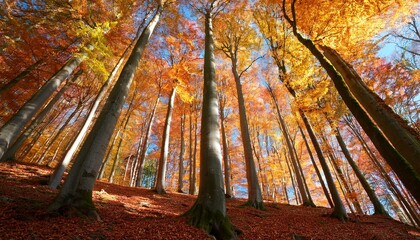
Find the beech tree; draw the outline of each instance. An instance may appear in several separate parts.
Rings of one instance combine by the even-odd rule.
[[[331,64],[327,61],[322,53],[311,40],[303,37],[301,33],[298,32],[295,5],[296,1],[293,0],[291,4],[291,17],[289,17],[286,7],[286,2],[283,0],[283,13],[288,23],[292,26],[295,37],[317,58],[321,65],[327,72],[341,96],[343,100],[361,125],[366,133],[368,134],[381,154],[396,172],[405,185],[407,187],[417,200],[420,200],[419,188],[420,184],[420,178],[412,166],[388,141],[382,133],[372,121],[351,93],[343,78]]]
[[[135,74],[136,68],[147,43],[154,29],[158,22],[164,6],[161,1],[157,7],[152,18],[141,34],[120,74],[115,86],[108,97],[104,107],[99,116],[80,151],[58,196],[49,208],[50,211],[56,211],[65,207],[74,208],[82,214],[90,217],[100,219],[92,201],[92,192],[94,184],[106,150],[106,147],[111,136],[125,99]]]
[[[1,127],[0,132],[0,158],[2,158],[5,153],[10,146],[15,143],[20,133],[28,122],[30,122],[32,118],[54,92],[72,73],[83,60],[84,56],[72,58],[35,94],[6,124]]]
[[[246,20],[246,15],[239,19],[237,15],[239,10],[243,10],[246,6],[243,4],[233,11],[229,12],[227,16],[220,19],[223,19],[216,31],[217,48],[231,61],[231,68],[235,83],[238,99],[240,126],[241,135],[243,144],[246,167],[248,186],[248,202],[245,204],[258,209],[264,209],[262,196],[252,152],[251,142],[244,97],[242,90],[242,85],[241,78],[248,69],[249,69],[256,59],[250,62],[246,61],[247,56],[252,49],[258,47],[258,43],[255,42],[256,34],[251,27],[249,27],[250,22]],[[242,51],[246,47],[248,52]]]
[[[286,50],[286,42],[290,42],[290,38],[288,35],[288,30],[283,20],[280,26],[276,23],[269,19],[264,19],[264,17],[270,17],[270,14],[274,14],[275,22],[282,18],[278,13],[270,12],[268,14],[261,16],[266,23],[262,23],[259,25],[265,29],[271,29],[271,31],[265,33],[270,46],[271,55],[278,69],[279,75],[279,80],[284,83],[285,87],[293,98],[296,98],[298,93],[292,86],[290,77],[288,76],[285,58]],[[309,137],[316,152],[326,179],[333,203],[334,203],[332,216],[344,220],[348,218],[344,206],[340,197],[332,175],[321,147],[310,122],[303,109],[299,107],[298,111],[308,133]],[[283,35],[279,36],[276,35],[278,27]],[[307,85],[305,82],[301,85]]]
[[[161,193],[175,191],[197,196],[194,204],[184,216],[191,225],[201,228],[217,239],[234,239],[238,233],[230,222],[228,208],[238,204],[229,197],[247,198],[243,202],[255,208],[255,213],[264,209],[265,202],[331,207],[331,216],[343,220],[348,218],[347,211],[356,214],[386,214],[407,224],[419,225],[419,172],[418,165],[420,72],[418,68],[418,0],[344,1],[278,0],[238,1],[222,0],[170,1],[90,1],[76,0],[68,2],[42,1],[0,1],[0,73],[0,162],[7,159],[54,168],[49,184],[51,188],[58,188],[68,165],[73,166],[50,209],[59,213],[83,215],[99,219],[93,200],[95,180],[133,187],[153,188]],[[390,48],[389,40],[395,41],[395,49]],[[135,193],[149,190],[132,189]],[[49,79],[56,79],[53,88]]]
[[[222,166],[221,165],[222,157],[220,143],[218,103],[216,85],[214,54],[213,20],[226,6],[228,1],[203,1],[193,6],[200,14],[204,15],[205,25],[204,78],[202,117],[201,123],[200,160],[200,184],[198,196],[196,201],[189,211],[185,213],[190,224],[200,228],[213,235],[218,239],[233,239],[236,234],[226,214],[226,205],[223,184]]]

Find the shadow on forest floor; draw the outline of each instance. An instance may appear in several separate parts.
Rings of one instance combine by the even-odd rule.
[[[209,239],[210,237],[200,230],[188,225],[185,218],[179,216],[192,206],[196,198],[189,195],[170,192],[164,195],[160,195],[149,189],[125,187],[98,181],[93,195],[95,204],[103,221],[96,221],[74,217],[66,217],[48,214],[45,210],[59,191],[50,189],[45,184],[51,169],[43,167],[19,164],[0,163],[0,238],[5,239],[154,239]],[[228,214],[233,224],[242,231],[240,239],[391,239],[419,239],[420,234],[419,230],[383,216],[356,216],[350,215],[351,220],[345,223],[329,217],[331,210],[327,208],[314,208],[273,203],[266,203],[267,211],[262,211],[246,207],[242,208],[237,207],[244,203],[244,199],[228,199],[227,204]]]

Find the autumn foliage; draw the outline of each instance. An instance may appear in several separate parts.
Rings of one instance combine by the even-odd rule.
[[[411,152],[420,151],[420,47],[419,2],[414,0],[346,1],[277,0],[242,1],[236,0],[158,1],[154,0],[138,1],[18,1],[4,0],[0,5],[0,147],[10,151],[17,142],[6,140],[9,122],[70,62],[78,58],[80,62],[44,102],[38,103],[37,110],[14,135],[21,137],[12,152],[0,157],[2,162],[12,160],[18,163],[0,163],[0,234],[8,239],[75,238],[115,239],[119,237],[153,239],[207,239],[209,235],[188,225],[186,217],[177,217],[190,209],[200,192],[220,193],[222,188],[227,197],[224,217],[232,222],[232,235],[244,239],[337,239],[414,239],[420,233],[407,225],[420,226],[419,184],[420,178],[419,165],[396,142],[399,137],[410,140]],[[116,122],[107,129],[110,141],[98,144],[98,166],[76,174],[98,180],[93,191],[93,208],[97,209],[102,223],[77,218],[77,207],[65,213],[65,217],[47,213],[47,207],[59,193],[43,185],[73,147],[66,172],[78,167],[75,160],[94,137],[83,137],[109,122],[100,118],[108,113]],[[387,131],[351,84],[362,86],[377,106],[382,106],[393,120],[391,124],[407,131],[393,135]],[[341,222],[327,217],[338,203],[342,204]],[[125,74],[131,78],[124,94],[118,95],[119,81]],[[217,183],[200,182],[201,172],[217,175]],[[203,106],[209,89],[218,90],[209,106]],[[154,18],[157,25],[146,39],[141,38]],[[143,46],[138,63],[130,65],[131,57]],[[147,189],[155,189],[157,183],[168,194],[160,195]],[[377,212],[378,203],[388,216],[368,216]],[[214,70],[213,81],[203,80],[210,68]],[[214,141],[205,146],[201,145],[206,134]],[[201,132],[203,121],[215,128]],[[205,157],[214,149],[218,161]],[[73,145],[84,128],[81,144]],[[32,234],[18,229],[37,229]],[[211,19],[211,34],[205,27]],[[214,59],[205,59],[211,49]],[[110,114],[118,100],[122,104]],[[251,207],[238,208],[247,201]],[[83,128],[90,115],[92,122]],[[214,115],[208,120],[208,109]]]

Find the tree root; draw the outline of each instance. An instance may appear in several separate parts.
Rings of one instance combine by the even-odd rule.
[[[316,207],[316,206],[313,202],[309,201],[306,201],[308,202],[304,202],[302,205],[304,206],[311,207]]]
[[[235,228],[231,223],[228,217],[219,211],[208,208],[197,202],[189,211],[184,214],[188,219],[188,223],[198,228],[202,229],[219,240],[225,240],[236,239],[237,235],[241,233],[241,231]]]
[[[48,208],[48,212],[57,214],[65,216],[72,216],[83,217],[99,221],[102,221],[93,203],[92,198],[92,191],[79,191],[75,194],[70,194],[62,197],[58,197]]]
[[[331,213],[330,217],[339,219],[340,221],[345,222],[348,220],[348,217],[346,213],[345,212],[343,213],[340,211],[338,211],[334,210],[332,214]]]
[[[256,209],[265,211],[266,209],[263,202],[261,200],[261,202],[254,200],[249,200],[244,204],[240,206],[243,207],[251,207]]]

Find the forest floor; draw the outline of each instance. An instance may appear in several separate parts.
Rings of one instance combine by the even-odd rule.
[[[179,216],[190,208],[194,202],[196,197],[178,193],[170,193],[163,195],[159,195],[148,189],[119,186],[98,181],[95,187],[94,200],[103,221],[97,221],[75,217],[67,217],[48,214],[45,210],[57,194],[59,190],[51,190],[45,185],[51,170],[43,167],[18,164],[0,163],[0,239],[70,239],[74,240],[87,239],[213,239],[200,230],[188,225],[185,218]],[[232,222],[242,233],[238,239],[292,239],[296,236],[302,237],[296,239],[350,239],[354,240],[369,239],[373,240],[392,239],[420,239],[420,230],[383,216],[356,216],[350,215],[350,220],[345,223],[329,217],[331,210],[326,208],[313,208],[271,203],[266,203],[267,211],[262,211],[238,206],[244,203],[243,199],[227,200],[228,214]]]

